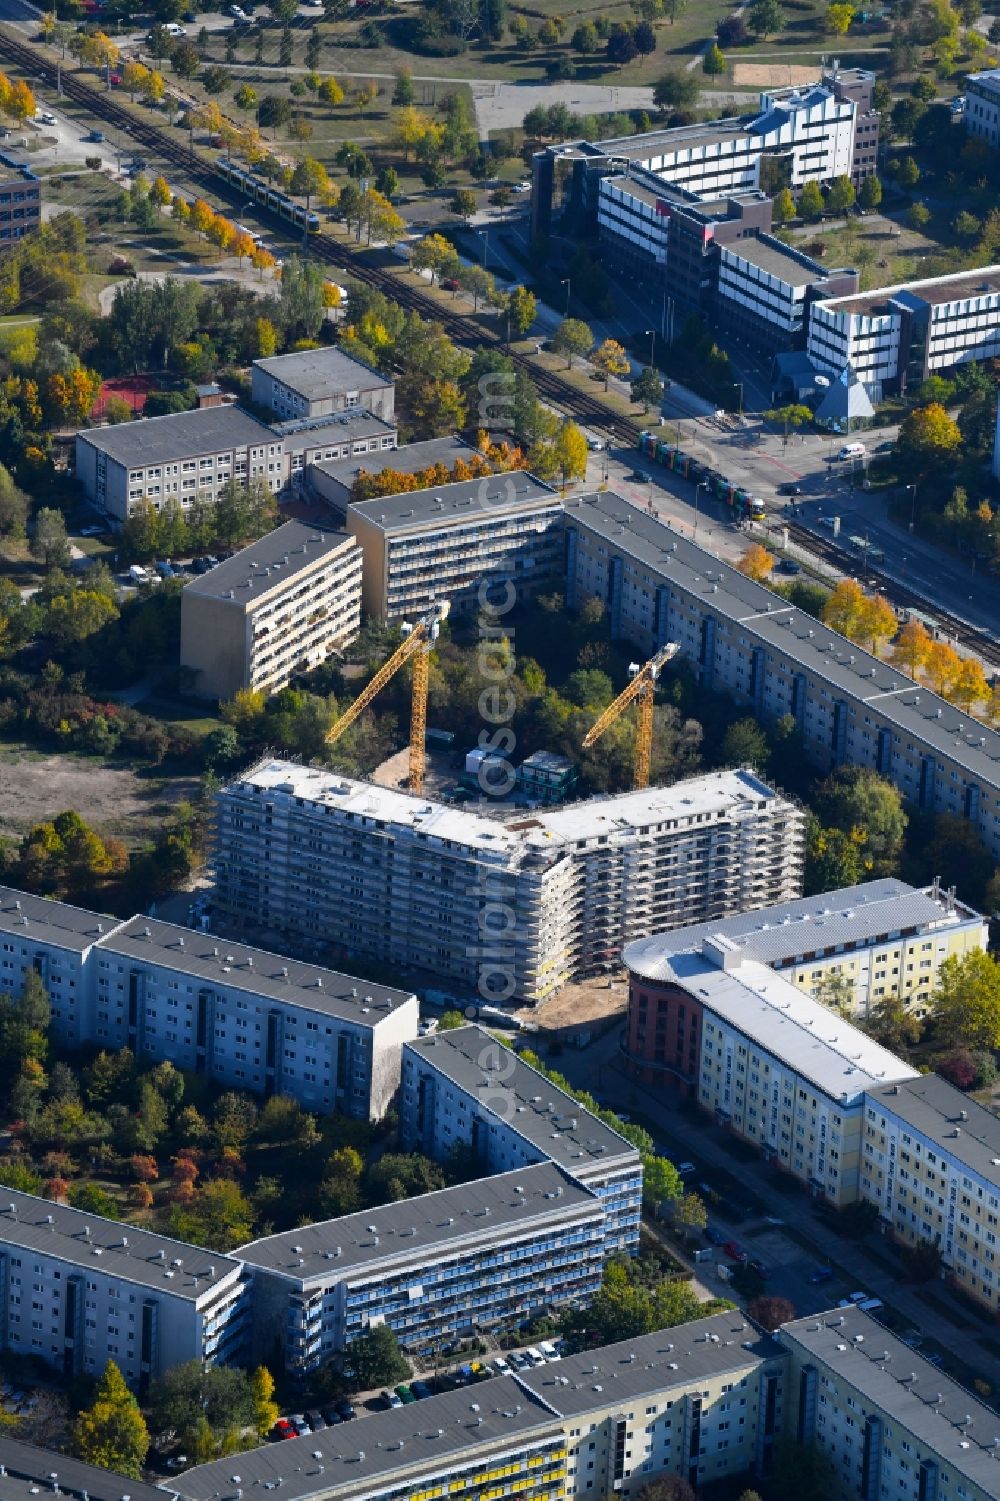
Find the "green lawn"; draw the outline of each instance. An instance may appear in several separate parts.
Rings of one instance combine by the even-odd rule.
[[[136,705],[138,711],[185,729],[195,736],[201,737],[219,728],[223,722],[219,716],[206,709],[202,710],[188,703],[152,695]]]

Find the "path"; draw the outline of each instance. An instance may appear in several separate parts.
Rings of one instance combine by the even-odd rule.
[[[705,55],[716,40],[714,33],[702,43],[695,54],[685,65],[685,71],[691,72],[701,64]],[[739,4],[727,19],[734,19],[742,17],[746,9],[746,4]]]

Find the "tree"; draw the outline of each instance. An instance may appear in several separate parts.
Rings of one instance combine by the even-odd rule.
[[[565,318],[556,330],[552,343],[557,352],[567,354],[567,368],[571,368],[574,356],[583,357],[589,354],[594,344],[593,333],[587,324],[581,320],[573,318]]]
[[[65,521],[62,512],[51,508],[42,507],[36,514],[31,541],[31,554],[47,567],[68,567],[70,560],[70,553]]]
[[[859,195],[859,204],[866,212],[870,212],[878,208],[882,202],[883,190],[880,180],[875,176],[871,176],[864,179],[862,183]]]
[[[704,74],[711,76],[719,76],[725,73],[728,67],[724,54],[717,41],[713,41],[707,49],[703,57],[702,66]]]
[[[845,579],[840,581],[827,599],[822,612],[823,623],[849,639],[855,639],[857,627],[862,613],[865,597],[860,585],[853,579]]]
[[[571,40],[572,48],[583,55],[590,55],[597,51],[599,46],[599,37],[596,27],[592,21],[586,21],[577,26],[572,35]]]
[[[362,1391],[380,1387],[390,1387],[408,1378],[411,1373],[410,1365],[401,1352],[396,1336],[388,1326],[383,1325],[366,1331],[351,1342],[344,1353],[344,1360],[349,1369],[353,1387]]]
[[[939,1247],[931,1241],[923,1240],[912,1246],[902,1247],[901,1254],[909,1280],[919,1283],[925,1283],[938,1277],[942,1267],[942,1253]]]
[[[827,6],[824,16],[824,27],[829,34],[837,36],[845,36],[856,14],[855,6],[843,0],[834,0]]]
[[[881,649],[895,634],[898,628],[898,621],[894,610],[882,594],[864,595],[855,625],[853,638],[866,645],[874,655],[879,655]]]
[[[815,222],[821,218],[825,207],[822,191],[817,181],[808,181],[803,185],[798,202],[798,212],[801,217],[808,222]],[[767,4],[772,0],[766,0]]]
[[[128,1389],[117,1365],[109,1360],[98,1384],[93,1403],[79,1413],[72,1430],[72,1447],[77,1456],[90,1464],[136,1479],[142,1479],[142,1469],[149,1447],[149,1434],[136,1399]]]
[[[580,429],[570,420],[566,420],[560,427],[553,442],[554,457],[557,469],[562,474],[562,482],[564,486],[572,480],[585,478],[588,452],[586,439]]]
[[[653,98],[656,106],[663,111],[691,111],[697,104],[700,90],[696,75],[685,70],[674,70],[663,75],[654,86]]]
[[[990,697],[991,689],[983,670],[982,664],[974,658],[962,658],[949,689],[949,698],[967,712],[972,712],[974,704],[985,703]]]
[[[395,76],[395,81],[391,101],[393,106],[408,106],[413,104],[415,99],[415,91],[411,72],[407,69],[401,69]]]
[[[664,393],[664,383],[656,370],[651,367],[646,367],[631,381],[630,392],[633,401],[642,404],[644,414],[648,413],[651,406],[657,406],[661,403]]]
[[[842,175],[835,178],[828,189],[827,202],[827,208],[829,212],[839,215],[845,215],[854,205],[856,198],[856,191],[849,176]]]
[[[683,1193],[683,1183],[674,1164],[667,1159],[656,1155],[644,1154],[643,1159],[643,1196],[647,1203],[655,1208],[666,1200],[677,1201]]]
[[[249,1240],[253,1233],[253,1207],[234,1182],[223,1178],[208,1183],[197,1192],[191,1203],[185,1206],[173,1205],[169,1218],[169,1232],[177,1238],[197,1245],[226,1250]]]
[[[638,49],[632,31],[620,23],[615,23],[607,40],[606,49],[608,60],[620,67],[634,60],[638,53]]]
[[[911,205],[907,215],[908,222],[911,228],[918,231],[924,229],[932,217],[930,209],[923,202],[916,202]]]
[[[893,646],[892,663],[916,681],[919,670],[925,665],[932,639],[922,622],[911,617],[903,626]]]
[[[794,1305],[787,1298],[777,1295],[766,1295],[753,1299],[747,1306],[747,1311],[751,1318],[768,1331],[772,1331],[784,1324],[792,1321],[797,1317]]]
[[[795,201],[791,191],[787,186],[779,191],[774,200],[773,207],[773,220],[775,224],[781,225],[789,222],[795,217],[796,209]]]
[[[622,377],[629,373],[631,364],[628,354],[622,345],[614,339],[606,338],[591,356],[593,365],[604,375],[606,391],[608,388],[611,376]]]
[[[475,192],[469,189],[460,189],[455,192],[450,202],[451,211],[458,216],[468,220],[474,215],[477,209],[477,198]]]
[[[293,172],[290,186],[293,193],[305,197],[308,211],[313,196],[327,194],[330,189],[330,181],[325,168],[318,160],[306,158],[298,162]]]
[[[259,1438],[263,1439],[273,1428],[279,1416],[280,1410],[278,1405],[273,1399],[275,1388],[275,1381],[267,1367],[259,1366],[252,1373],[250,1379],[250,1391],[254,1406],[254,1425]]]
[[[978,238],[982,228],[981,220],[967,210],[962,210],[956,216],[952,223],[953,232],[960,238],[968,242],[974,241]]]
[[[203,1419],[213,1440],[217,1440],[225,1434],[256,1423],[258,1415],[257,1395],[251,1379],[243,1369],[222,1365],[206,1366],[198,1359],[172,1366],[162,1378],[151,1384],[147,1404],[152,1431],[159,1441],[170,1443],[178,1439],[186,1447]],[[261,1381],[258,1390],[262,1392],[268,1382]]]
[[[861,767],[843,767],[831,774],[818,788],[813,805],[816,816],[825,825],[855,837],[860,847],[863,866],[873,877],[889,876],[896,873],[908,821],[900,792],[890,783],[870,769]]]
[[[741,14],[733,14],[720,20],[716,28],[716,37],[721,48],[729,49],[743,45],[748,41],[748,33],[745,23]]]
[[[914,473],[922,473],[928,464],[938,466],[948,462],[962,444],[960,428],[940,403],[931,403],[908,413],[901,424],[895,446],[895,453]]]
[[[785,15],[778,0],[754,0],[748,11],[748,24],[754,33],[766,40],[769,35],[781,31],[785,25]]]
[[[719,764],[729,766],[750,765],[761,772],[770,758],[770,747],[765,732],[755,720],[747,718],[736,721],[727,728],[719,747]]]
[[[687,1193],[673,1203],[673,1224],[686,1239],[691,1231],[704,1231],[708,1221],[707,1209],[702,1199],[696,1193]]]
[[[686,1478],[677,1473],[665,1473],[641,1489],[637,1494],[636,1501],[697,1501],[697,1493]]]
[[[975,948],[962,956],[948,956],[939,967],[937,985],[931,999],[931,1011],[937,1037],[946,1046],[995,1051],[1000,1045],[1000,968],[991,954]]]
[[[335,77],[330,76],[322,80],[317,90],[317,97],[331,107],[337,107],[343,104],[346,96],[343,88]]]
[[[765,582],[772,574],[775,563],[775,557],[758,543],[754,542],[747,547],[736,565],[738,571],[756,582]]]
[[[934,691],[944,697],[950,697],[951,690],[961,666],[961,659],[956,651],[946,641],[932,640],[928,646],[924,657],[923,668],[926,679]]]
[[[509,315],[511,333],[516,337],[524,337],[535,321],[537,314],[537,300],[534,294],[522,286],[516,286],[509,295],[506,310]]]

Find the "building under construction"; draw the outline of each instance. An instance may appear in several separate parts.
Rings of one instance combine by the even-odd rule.
[[[254,930],[275,929],[311,942],[334,944],[339,957],[363,958],[442,978],[489,1001],[540,1002],[571,978],[618,966],[624,943],[685,923],[704,922],[796,897],[801,893],[805,822],[803,813],[748,771],[714,772],[674,784],[585,801],[503,820],[284,760],[264,760],[219,793],[215,866],[217,906]]]

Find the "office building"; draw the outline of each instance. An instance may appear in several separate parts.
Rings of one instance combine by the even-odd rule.
[[[447,977],[490,999],[541,1000],[574,975],[618,966],[622,942],[691,920],[706,920],[797,895],[801,885],[804,815],[749,772],[717,772],[656,788],[515,815],[508,822],[291,762],[263,761],[219,792],[215,859],[216,899],[229,916],[256,926],[274,927],[378,961]],[[495,934],[481,927],[484,898],[510,906],[516,921]]]
[[[638,1243],[643,1168],[636,1150],[626,1140],[589,1113],[579,1103],[478,1026],[470,1025],[421,1038],[404,1046],[400,1100],[400,1137],[405,1149],[421,1151],[437,1160],[447,1160],[457,1147],[470,1148],[486,1172],[503,1174],[535,1163],[552,1162],[598,1196],[604,1210],[606,1251],[634,1250]]]
[[[328,505],[339,524],[345,523],[349,506],[354,499],[354,487],[360,476],[377,476],[388,469],[396,474],[415,475],[434,468],[446,471],[441,483],[448,483],[450,472],[459,461],[467,463],[479,457],[476,450],[459,437],[448,436],[408,444],[374,460],[362,455],[314,464],[308,479],[312,491]]]
[[[849,366],[874,400],[915,389],[930,376],[947,372],[965,363],[985,361],[1000,356],[1000,264],[981,269],[894,286],[867,293],[816,300],[809,308],[806,351],[816,368],[839,375]]]
[[[589,1299],[600,1289],[605,1257],[605,1214],[598,1196],[550,1161],[273,1235],[241,1247],[238,1254],[254,1275],[254,1312],[258,1358],[271,1361],[276,1330],[282,1331],[282,1358],[290,1375],[306,1375],[373,1327],[389,1326],[403,1347],[429,1356],[445,1345],[488,1331],[519,1328],[534,1318]]]
[[[576,609],[589,597],[599,598],[607,607],[611,636],[650,654],[666,642],[678,642],[703,688],[724,692],[765,722],[792,716],[809,762],[826,771],[840,765],[868,766],[895,784],[907,801],[926,813],[949,813],[969,820],[995,858],[1000,856],[1000,734],[827,627],[686,539],[639,507],[609,492],[565,500],[567,607]]]
[[[39,228],[41,221],[41,181],[29,167],[25,166],[18,177],[5,176],[0,182],[0,244],[10,244]]]
[[[965,84],[965,106],[962,116],[968,136],[984,141],[995,149],[1000,143],[1000,70],[995,68],[966,76]]]
[[[50,1028],[54,1040],[62,1047],[77,1050],[90,1040],[93,1023],[90,984],[90,958],[95,945],[122,926],[122,921],[5,886],[0,886],[0,992],[19,999],[23,993],[26,974],[36,971],[45,986],[51,1013]]]
[[[858,291],[858,272],[845,268],[831,269],[769,235],[743,237],[733,244],[719,246],[716,311],[720,324],[756,348],[771,353],[800,347],[812,302],[818,298],[837,297]]]
[[[915,1077],[915,1070],[760,962],[746,958],[736,943],[718,935],[704,940],[699,951],[664,953],[659,938],[626,946],[624,956],[629,975],[629,1029],[626,1047],[635,1073],[648,1082],[678,1088],[736,1134],[759,1147],[763,1155],[838,1208],[858,1198],[865,1091]],[[652,1062],[645,1058],[655,1037]]]
[[[1000,1449],[997,1414],[867,1314],[852,1306],[785,1324],[774,1337],[789,1354],[785,1383],[786,1430],[790,1438],[816,1449],[826,1461],[825,1473],[832,1501],[857,1501],[890,1496],[901,1501],[994,1501],[1000,1491]]]
[[[56,1203],[5,1188],[0,1203],[0,1348],[19,1356],[35,1356],[67,1377],[99,1375],[110,1358],[116,1362],[128,1384],[141,1391],[176,1365],[192,1360],[223,1363],[243,1357],[249,1336],[250,1285],[239,1260]]]
[[[193,675],[194,690],[201,696],[225,701],[241,690],[276,691],[285,686],[295,674],[310,670],[353,641],[360,630],[362,557],[356,542],[343,532],[321,530],[290,520],[204,575],[189,581],[182,592],[180,665]]]
[[[450,600],[452,611],[475,610],[480,604],[480,585],[492,576],[510,580],[520,600],[555,585],[562,570],[561,500],[553,490],[521,471],[514,471],[375,499],[349,506],[345,527],[361,546],[364,558],[363,607],[368,617],[391,622],[420,616],[434,600]]]
[[[513,1376],[503,1376],[307,1436],[214,1461],[170,1478],[169,1488],[186,1501],[232,1501],[235,1472],[245,1495],[276,1489],[288,1501],[420,1501],[447,1496],[480,1501],[513,1494],[525,1501],[594,1501],[613,1494],[632,1499],[659,1474],[677,1473],[698,1486],[762,1470],[782,1425],[786,1357],[775,1340],[761,1336],[734,1311],[601,1348]]]
[[[996,1247],[1000,1218],[1000,1120],[938,1075],[929,1075],[868,1091],[859,1196],[878,1207],[883,1232],[904,1245],[928,1244],[940,1250],[943,1271],[956,1287],[995,1314],[1000,1310],[1000,1264]]]
[[[282,438],[237,405],[204,408],[81,431],[76,434],[76,475],[88,500],[117,523],[123,522],[139,508],[148,503],[158,511],[171,500],[187,510],[193,501],[214,504],[230,480],[245,485],[259,480],[277,494],[284,484],[285,465]]]
[[[764,964],[822,1002],[867,1018],[874,1008],[893,998],[920,1017],[925,1014],[943,960],[988,947],[988,919],[958,901],[953,890],[945,890],[936,882],[920,891],[895,878],[886,878],[738,914],[721,921],[695,924],[649,939],[644,951],[668,959],[677,952],[697,952],[704,941],[718,936],[733,945],[743,958]],[[635,1060],[663,1063],[661,1041],[650,1028],[640,1049],[632,1039]]]
[[[359,408],[390,424],[394,417],[394,386],[392,380],[336,346],[323,347],[255,361],[251,371],[251,397],[256,406],[268,409],[275,418],[282,421],[325,417]]]
[[[335,1111],[363,1120],[381,1119],[399,1087],[401,1046],[418,1034],[419,1014],[415,995],[141,916],[117,928],[91,957],[93,1025],[88,1039],[105,1049],[130,1048],[136,1056],[170,1061],[180,1069],[200,1073],[222,1085],[261,1094],[290,1094],[309,1110],[325,1113]]]

